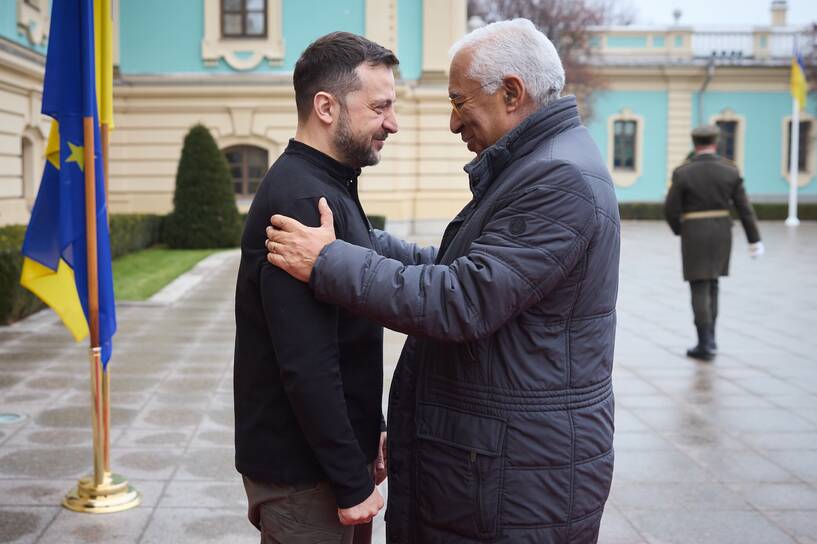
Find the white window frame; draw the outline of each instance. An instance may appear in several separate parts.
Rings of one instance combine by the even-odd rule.
[[[740,171],[744,172],[745,129],[746,125],[746,121],[745,116],[739,115],[733,110],[726,108],[719,113],[710,117],[709,124],[715,126],[717,121],[723,121],[734,122],[737,124],[736,129],[735,155],[734,162]]]
[[[284,59],[284,44],[282,30],[282,0],[267,0],[267,36],[262,38],[223,38],[221,32],[221,0],[203,0],[204,6],[204,34],[201,45],[201,52],[202,58],[207,66],[216,66],[222,58],[231,68],[241,71],[251,70],[257,67],[265,60],[272,66],[278,66],[282,64]]]
[[[31,4],[36,4],[36,8],[23,0],[17,0],[17,29],[20,34],[26,37],[30,44],[34,46],[43,45],[47,40],[50,28],[50,4],[49,0],[32,0]]]
[[[642,175],[643,169],[643,146],[644,120],[643,116],[636,114],[626,107],[618,113],[608,117],[608,128],[607,165],[616,186],[624,188],[632,186],[637,182]],[[614,150],[615,140],[614,127],[616,121],[633,121],[636,123],[635,144],[635,162],[634,169],[614,168]]]
[[[805,187],[814,179],[817,174],[817,153],[815,153],[815,143],[817,140],[817,118],[806,112],[800,112],[800,122],[811,122],[810,137],[810,141],[807,148],[806,165],[806,172],[798,172],[797,177],[798,187]],[[792,120],[791,114],[783,118],[781,125],[781,155],[780,172],[784,181],[788,184],[790,175],[788,165],[787,154],[789,150],[789,145],[790,134],[787,127]]]

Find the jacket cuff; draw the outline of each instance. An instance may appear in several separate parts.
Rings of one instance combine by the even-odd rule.
[[[343,241],[335,240],[322,248],[312,268],[308,282],[308,286],[312,291],[316,290],[318,281],[317,276],[319,275],[321,266],[326,262],[326,255],[330,248],[335,245],[343,244]]]
[[[350,508],[359,504],[366,500],[371,495],[375,488],[373,479],[371,475],[369,475],[367,485],[353,489],[347,489],[340,490],[335,486],[333,485],[336,501],[338,508]]]

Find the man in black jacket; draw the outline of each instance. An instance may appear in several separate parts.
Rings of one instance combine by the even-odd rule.
[[[347,33],[334,33],[318,39],[304,51],[293,74],[299,122],[295,137],[266,175],[251,205],[242,239],[242,253],[236,288],[236,335],[234,373],[236,468],[243,475],[249,502],[249,520],[261,530],[262,543],[351,542],[355,525],[368,523],[384,503],[375,485],[386,477],[383,463],[382,370],[382,327],[341,308],[316,300],[308,287],[267,262],[264,229],[273,214],[286,214],[314,227],[319,224],[318,206],[332,205],[337,238],[369,249],[376,242],[358,198],[357,179],[361,168],[377,163],[387,135],[397,132],[393,67],[399,62],[392,52],[362,37]]]

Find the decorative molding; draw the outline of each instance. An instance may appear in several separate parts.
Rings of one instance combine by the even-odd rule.
[[[47,40],[50,28],[50,4],[49,0],[32,0],[29,2],[22,0],[17,0],[17,28],[19,33],[25,36],[32,46],[37,46],[44,45]]]
[[[284,44],[282,30],[282,0],[267,0],[267,36],[263,38],[221,38],[221,0],[204,0],[204,35],[201,46],[201,52],[202,58],[206,66],[216,66],[222,58],[230,67],[236,70],[243,71],[255,69],[265,58],[272,67],[282,64],[284,57]]]
[[[817,140],[817,118],[806,112],[800,111],[800,122],[811,122],[810,139],[807,143],[806,172],[798,172],[797,181],[798,187],[804,187],[810,184],[814,179],[817,174],[817,157],[815,153],[815,143]],[[781,157],[780,170],[781,176],[786,184],[789,185],[789,177],[790,173],[787,167],[787,156],[789,145],[790,134],[788,130],[788,125],[792,119],[790,115],[783,118],[781,124]]]
[[[229,110],[231,117],[233,129],[233,134],[239,137],[245,137],[250,135],[252,131],[252,127],[254,112],[252,108],[231,108]]]
[[[623,108],[619,113],[609,116],[607,126],[608,139],[607,152],[607,165],[616,186],[623,188],[630,187],[636,183],[642,175],[643,169],[643,142],[644,120],[643,116],[635,114],[628,108]],[[614,168],[614,144],[615,140],[614,125],[615,121],[636,121],[635,148],[635,162],[634,169]]]
[[[719,121],[731,121],[737,123],[736,131],[735,154],[734,162],[740,171],[744,172],[744,157],[746,120],[744,115],[738,115],[733,109],[726,108],[719,113],[709,117],[709,124],[714,125]]]

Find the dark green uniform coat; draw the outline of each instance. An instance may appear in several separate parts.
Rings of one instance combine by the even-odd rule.
[[[745,192],[739,170],[731,161],[713,154],[701,154],[691,158],[673,171],[672,183],[665,201],[665,217],[673,232],[681,237],[684,281],[690,281],[714,279],[728,275],[731,249],[731,233],[732,221],[730,217],[701,218],[682,220],[683,213],[735,209],[741,221],[749,243],[757,243],[760,238],[755,216]]]

